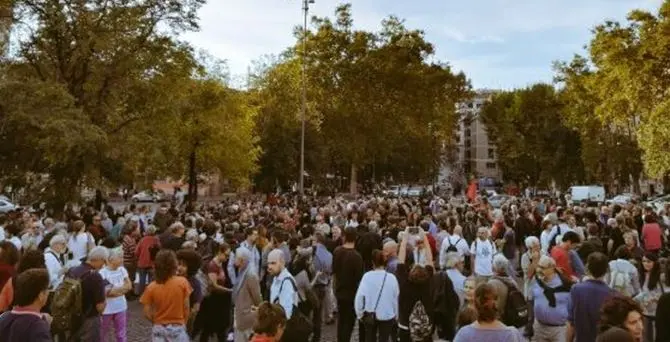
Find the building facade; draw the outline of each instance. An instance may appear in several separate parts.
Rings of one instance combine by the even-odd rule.
[[[485,126],[481,121],[479,116],[481,109],[486,101],[496,92],[492,90],[479,90],[473,98],[465,102],[458,104],[458,111],[460,115],[459,129],[457,135],[457,155],[455,167],[467,178],[473,176],[477,178],[492,178],[498,181],[502,181],[500,168],[498,167],[495,146],[489,142],[488,135]]]

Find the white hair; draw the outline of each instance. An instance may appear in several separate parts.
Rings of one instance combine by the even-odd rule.
[[[286,262],[283,251],[279,249],[273,249],[268,255],[268,260],[272,259],[276,259],[282,261],[282,262]]]
[[[556,263],[554,259],[551,257],[544,255],[542,256],[541,256],[538,262],[538,265],[544,268],[554,268],[556,267]]]
[[[56,234],[51,238],[49,242],[49,245],[52,249],[55,245],[60,244],[64,244],[64,246],[67,242],[64,236],[60,234]]]
[[[122,248],[111,248],[113,249],[109,249],[109,254],[107,259],[108,261],[113,259],[118,258],[123,259],[124,254]]]
[[[169,226],[169,231],[173,233],[177,231],[178,230],[183,229],[186,227],[180,222],[176,222]]]
[[[526,248],[530,249],[534,246],[540,246],[540,241],[537,237],[533,236],[530,236],[526,238],[524,242],[526,247]]]
[[[492,266],[493,271],[497,273],[499,273],[506,272],[509,266],[509,260],[502,254],[496,254],[493,259]]]
[[[89,253],[87,257],[87,261],[106,261],[109,257],[109,252],[107,248],[103,246],[95,246]]]
[[[186,241],[182,244],[181,248],[186,249],[196,249],[197,247],[197,243],[193,241]]]
[[[185,239],[188,241],[192,241],[197,242],[199,238],[199,235],[196,229],[191,228],[191,229],[188,230],[185,235]]]
[[[235,254],[235,258],[237,259],[241,259],[246,261],[250,260],[252,256],[250,251],[246,248],[237,248]]]
[[[456,252],[450,252],[446,254],[445,259],[445,268],[450,269],[455,268],[457,264],[463,260],[463,258]]]

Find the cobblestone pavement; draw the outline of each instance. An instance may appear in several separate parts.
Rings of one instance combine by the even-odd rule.
[[[128,312],[128,327],[127,336],[129,342],[145,342],[150,341],[151,325],[148,320],[144,318],[142,311],[141,305],[138,300],[128,302],[129,309]],[[322,342],[336,342],[336,331],[335,324],[325,325],[322,332]],[[358,341],[357,336],[353,336],[352,341]],[[354,335],[358,335],[355,331]]]

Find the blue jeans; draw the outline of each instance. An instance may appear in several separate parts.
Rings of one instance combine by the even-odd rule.
[[[151,268],[138,268],[139,278],[139,282],[138,295],[142,295],[147,285],[148,284],[152,282],[153,278],[153,269]]]

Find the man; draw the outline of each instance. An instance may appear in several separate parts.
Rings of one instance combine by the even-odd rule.
[[[479,284],[487,281],[493,275],[493,271],[492,267],[493,257],[496,253],[495,245],[490,241],[488,228],[484,227],[479,227],[476,240],[472,243],[470,251],[471,257],[471,268],[476,278],[476,283]]]
[[[238,248],[235,253],[235,261],[234,265],[238,272],[237,282],[233,288],[234,312],[235,342],[248,342],[253,332],[253,328],[256,322],[256,309],[262,301],[259,278],[250,261],[252,258],[252,253],[246,248]]]
[[[96,215],[94,216],[93,217],[93,221],[91,225],[89,225],[88,230],[93,236],[95,240],[96,244],[100,241],[105,239],[107,237],[108,233],[102,226],[101,222],[101,217],[100,215]]]
[[[498,295],[497,304],[498,309],[503,313],[507,303],[507,299],[509,292],[509,286],[517,286],[513,278],[508,275],[509,261],[503,254],[497,254],[493,259],[492,265],[493,277],[487,282],[495,288]],[[505,324],[509,325],[512,323],[503,321]]]
[[[358,286],[363,275],[364,268],[363,259],[359,253],[355,250],[355,244],[357,237],[357,231],[354,227],[345,228],[344,235],[344,242],[342,246],[336,248],[333,254],[333,270],[335,289],[335,295],[337,302],[338,311],[337,328],[337,342],[349,342],[353,331],[354,325],[357,320],[354,305],[355,296]],[[363,324],[359,324],[359,336],[364,336],[364,328]]]
[[[572,265],[570,254],[572,249],[576,247],[580,242],[578,234],[573,231],[569,231],[562,235],[562,243],[551,248],[550,255],[556,262],[557,268],[567,277],[571,277],[578,281],[578,276]]]
[[[159,234],[162,234],[169,226],[173,221],[172,215],[168,211],[168,207],[166,203],[163,203],[156,213],[153,218],[153,223],[158,229]]]
[[[4,342],[15,342],[32,341],[45,342],[52,341],[50,329],[51,317],[40,313],[47,302],[48,297],[49,277],[47,270],[34,268],[36,269],[29,269],[17,276],[14,295],[14,308],[10,311],[0,316],[0,340]]]
[[[185,237],[184,237],[186,230],[184,225],[180,222],[175,222],[170,226],[168,230],[160,236],[160,243],[163,248],[170,249],[176,252],[180,249],[185,241]]]
[[[387,262],[386,267],[386,271],[390,273],[395,274],[398,264],[398,260],[397,256],[398,250],[398,243],[392,240],[390,238],[389,241],[385,242],[383,246],[383,250],[384,256]]]
[[[285,266],[286,264],[284,253],[282,250],[274,249],[268,254],[268,274],[274,277],[270,291],[270,303],[278,303],[285,311],[287,320],[290,319],[293,313],[294,306],[297,306],[297,294],[295,289],[290,283],[295,281]]]
[[[613,292],[603,280],[608,271],[608,257],[602,253],[596,252],[589,255],[587,262],[587,271],[590,276],[590,278],[573,286],[570,292],[570,303],[568,307],[568,323],[566,335],[567,335],[566,341],[587,342],[591,342],[596,339],[597,333],[598,323],[600,319],[600,309],[605,300],[613,296]]]
[[[332,265],[332,255],[325,246],[326,237],[322,232],[318,231],[314,235],[314,247],[315,251],[313,260],[316,276],[313,282],[313,289],[316,296],[321,302],[320,312],[314,312],[314,334],[311,341],[316,342],[320,341],[321,335],[321,322],[325,319],[328,323],[331,319],[332,305],[329,299],[329,287],[331,283]]]
[[[444,267],[445,267],[447,276],[449,277],[453,285],[455,291],[459,298],[461,306],[463,305],[465,293],[464,292],[464,288],[466,277],[462,274],[464,263],[463,258],[456,252],[450,252],[446,254]]]
[[[258,230],[255,228],[245,228],[245,240],[241,242],[238,248],[242,248],[247,249],[250,253],[250,257],[248,261],[249,265],[251,271],[255,273],[260,277],[262,272],[260,272],[261,262],[261,255],[258,248],[257,249],[256,243],[258,236]],[[235,270],[235,260],[236,254],[232,254],[228,262],[228,273],[231,279],[231,282],[234,286],[238,281]]]
[[[73,332],[72,341],[93,342],[101,341],[100,328],[101,315],[104,310],[106,305],[105,284],[102,278],[98,272],[104,265],[109,255],[108,251],[105,247],[97,246],[90,251],[85,262],[78,266],[72,268],[67,272],[66,277],[77,279],[81,281],[82,295],[82,313],[83,321],[80,327]]]
[[[533,304],[534,319],[533,328],[535,336],[533,340],[553,342],[565,342],[566,338],[568,311],[570,303],[570,288],[572,283],[567,280],[564,282],[558,274],[556,268],[556,263],[551,257],[545,256],[541,256],[536,268],[537,272],[537,281],[531,286],[531,296]]]
[[[455,247],[455,251],[462,258],[469,254],[469,249],[467,241],[462,237],[463,229],[460,225],[456,225],[454,229],[452,235],[445,238],[441,244],[439,256],[440,267],[444,269],[446,261],[446,256],[450,251],[451,253]]]

